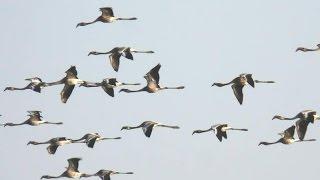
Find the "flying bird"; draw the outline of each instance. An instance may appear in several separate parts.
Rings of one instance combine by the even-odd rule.
[[[295,127],[293,124],[292,126],[284,131],[284,132],[278,134],[282,136],[281,137],[278,141],[274,142],[260,142],[259,145],[270,145],[280,143],[288,145],[296,142],[312,141],[316,141],[316,139],[311,139],[305,140],[295,139],[294,137]]]
[[[32,78],[28,78],[24,80],[29,81],[31,82],[26,86],[22,88],[12,87],[7,87],[3,90],[5,91],[10,90],[10,91],[19,90],[25,90],[29,89],[36,92],[41,93],[41,90],[44,86],[45,88],[45,82],[43,82],[40,78],[36,77]]]
[[[103,79],[102,82],[98,83],[94,82],[83,81],[85,82],[79,86],[89,87],[87,88],[94,87],[102,87],[102,88],[109,96],[114,97],[114,88],[125,85],[140,85],[140,83],[123,83],[116,80],[118,79],[114,78],[105,78],[107,79]]]
[[[151,121],[146,121],[144,122],[138,126],[133,127],[129,126],[124,126],[120,129],[123,130],[130,130],[139,128],[143,128],[142,129],[146,137],[150,138],[151,134],[153,130],[153,128],[158,127],[162,127],[174,129],[179,129],[179,127],[177,126],[172,126],[161,124],[157,122]]]
[[[41,179],[45,179],[60,178],[64,178],[62,177],[69,178],[75,178],[80,179],[82,177],[91,177],[88,174],[79,172],[78,168],[79,166],[79,161],[82,159],[80,158],[72,158],[68,159],[68,166],[64,172],[60,175],[59,176],[55,176],[45,175],[41,177]]]
[[[252,75],[253,74],[248,74],[242,73],[244,74],[241,74],[237,77],[235,78],[231,81],[227,83],[213,83],[212,86],[216,86],[221,87],[232,84],[232,88],[235,96],[240,104],[240,106],[243,102],[243,91],[242,91],[244,86],[248,84],[254,88],[255,87],[255,83],[276,83],[273,81],[267,81],[253,80]]]
[[[227,139],[227,131],[231,130],[244,131],[248,131],[248,129],[243,129],[233,128],[229,126],[227,125],[229,124],[218,124],[211,126],[209,129],[205,130],[197,130],[193,131],[192,135],[198,133],[202,133],[212,131],[214,132],[216,136],[219,140],[221,142],[223,137],[224,138]]]
[[[27,144],[28,145],[33,144],[31,145],[36,145],[49,144],[49,146],[47,148],[48,153],[52,155],[56,153],[58,147],[61,146],[66,145],[64,144],[69,144],[74,143],[71,139],[64,137],[56,137],[44,142],[29,141]]]
[[[3,124],[4,128],[6,126],[16,126],[23,125],[38,126],[42,124],[48,124],[61,125],[64,123],[60,122],[51,122],[43,120],[42,121],[41,111],[28,111],[29,115],[28,113],[29,118],[25,121],[24,122],[15,124],[16,123],[7,123]]]
[[[96,173],[92,175],[89,176],[96,176],[100,177],[101,180],[111,180],[111,176],[110,178],[111,175],[120,174],[133,174],[133,172],[119,172],[110,170],[106,170],[102,169],[103,170],[100,170]]]
[[[316,111],[310,110],[305,110],[298,113],[298,114],[293,117],[290,118],[281,116],[282,115],[275,115],[272,119],[272,120],[276,119],[283,120],[291,120],[300,119],[295,123],[296,125],[296,129],[299,139],[302,140],[304,139],[309,123],[313,123],[312,124],[316,121],[314,120],[319,120],[320,118]]]
[[[298,47],[296,50],[296,52],[300,51],[304,52],[313,51],[319,51],[320,49],[320,44],[317,44],[317,48],[313,49],[306,48],[302,47]]]
[[[101,22],[106,23],[110,23],[114,22],[118,20],[137,20],[137,18],[135,17],[129,18],[125,18],[115,17],[113,11],[114,10],[110,7],[102,7],[104,8],[100,8],[101,13],[102,13],[98,18],[91,22],[84,22],[78,23],[76,27],[83,26],[84,26],[95,23],[100,21]]]
[[[58,81],[49,83],[46,83],[46,86],[50,86],[64,84],[64,87],[60,94],[61,95],[61,99],[62,103],[66,103],[72,93],[73,89],[74,89],[75,85],[79,84],[83,84],[84,82],[84,81],[78,78],[77,75],[77,71],[75,66],[71,66],[66,72],[65,70],[66,75],[64,78]]]
[[[89,148],[93,148],[95,143],[99,141],[105,140],[116,139],[121,139],[121,137],[109,138],[102,137],[100,134],[96,133],[89,133],[85,134],[82,138],[75,140],[72,141],[75,142],[86,143],[86,144]]]
[[[117,72],[119,69],[120,61],[120,57],[122,56],[126,58],[126,59],[133,60],[133,53],[154,53],[154,51],[143,51],[134,49],[130,47],[116,47],[111,50],[106,52],[99,52],[93,51],[89,52],[88,56],[91,55],[97,55],[106,54],[110,54],[109,57],[110,63],[113,69]]]
[[[159,71],[161,67],[161,66],[159,63],[158,65],[151,69],[144,77],[145,78],[147,82],[147,86],[144,87],[144,88],[137,90],[122,89],[118,92],[124,92],[128,93],[137,92],[142,92],[144,91],[150,93],[155,93],[161,90],[170,89],[182,89],[186,88],[184,86],[174,87],[161,87],[159,84],[160,77],[159,75]]]

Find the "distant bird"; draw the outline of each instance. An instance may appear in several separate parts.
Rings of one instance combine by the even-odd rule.
[[[248,84],[254,88],[255,87],[255,83],[276,83],[273,81],[265,81],[253,80],[252,75],[253,74],[248,74],[242,73],[244,74],[241,74],[237,77],[235,78],[231,81],[227,83],[213,83],[212,86],[216,86],[221,87],[232,84],[232,86],[231,86],[233,90],[234,94],[236,97],[239,103],[242,104],[243,102],[243,94],[242,90],[244,86]]]
[[[76,27],[81,26],[85,26],[91,24],[92,24],[99,21],[105,23],[110,23],[114,22],[118,20],[137,20],[137,18],[136,17],[128,18],[123,18],[115,17],[113,11],[111,7],[102,7],[104,8],[100,8],[100,10],[102,14],[95,20],[91,22],[84,22],[78,23]]]
[[[223,138],[227,139],[227,131],[232,130],[244,131],[248,131],[248,129],[241,129],[233,128],[229,126],[227,125],[229,124],[218,124],[211,126],[209,129],[205,130],[195,130],[192,134],[192,135],[196,133],[202,133],[212,131],[214,132],[216,136],[219,140],[220,142],[222,141],[222,137],[225,137]]]
[[[109,180],[112,178],[109,176],[116,174],[133,174],[133,172],[118,172],[110,170],[106,170],[102,169],[103,170],[100,170],[96,173],[92,175],[89,176],[96,176],[100,177],[101,180]]]
[[[46,86],[51,86],[55,85],[64,84],[64,87],[60,94],[61,96],[61,101],[64,103],[66,103],[72,92],[75,86],[75,85],[79,84],[83,84],[84,82],[84,81],[78,78],[77,75],[77,71],[75,66],[71,66],[66,72],[65,70],[66,75],[64,78],[58,81],[50,83],[46,83]]]
[[[320,49],[320,44],[317,44],[317,48],[313,49],[310,49],[302,47],[298,47],[296,50],[296,52],[300,51],[304,52],[313,51],[319,51]]]
[[[159,71],[161,67],[161,65],[159,64],[156,66],[147,73],[144,77],[145,78],[147,82],[147,86],[144,87],[144,88],[137,90],[122,89],[118,92],[127,92],[125,93],[140,92],[145,91],[149,93],[155,93],[159,91],[159,90],[172,89],[184,89],[184,86],[174,87],[161,87],[159,84],[160,75],[159,77]]]
[[[56,151],[59,146],[64,146],[62,145],[73,143],[72,139],[71,139],[64,137],[56,137],[44,142],[29,141],[27,144],[28,145],[33,144],[31,145],[36,145],[49,144],[49,146],[47,148],[48,153],[54,155]]]
[[[89,148],[93,148],[95,143],[95,142],[104,140],[117,139],[121,139],[121,137],[109,138],[102,137],[100,134],[96,133],[89,133],[85,134],[82,138],[75,140],[73,140],[73,142],[77,142],[86,143]]]
[[[143,128],[142,129],[146,137],[150,137],[154,127],[163,127],[175,129],[179,129],[179,127],[178,126],[174,126],[164,125],[157,122],[150,121],[146,121],[144,122],[138,126],[135,127],[125,126],[122,127],[121,130],[130,130],[139,128]]]
[[[60,175],[59,176],[55,176],[45,175],[41,177],[41,179],[45,179],[60,178],[64,178],[62,177],[69,178],[75,178],[80,179],[82,177],[90,177],[90,175],[83,173],[79,172],[78,168],[79,166],[79,161],[82,159],[80,158],[72,158],[68,159],[68,164],[69,164],[65,171]]]
[[[287,144],[285,145],[291,144],[295,142],[312,141],[316,141],[316,139],[303,140],[297,139],[294,138],[295,127],[294,125],[292,126],[284,131],[284,132],[278,134],[282,136],[281,137],[278,141],[274,142],[260,142],[259,145],[270,145],[278,143]]]
[[[316,111],[310,110],[306,110],[299,112],[297,115],[291,118],[280,116],[282,115],[275,115],[272,119],[272,120],[276,119],[283,120],[293,120],[298,119],[300,120],[296,121],[296,129],[299,139],[302,140],[304,139],[309,123],[313,123],[312,124],[316,121],[314,120],[319,120],[320,118]]]
[[[116,72],[119,70],[120,58],[122,56],[128,59],[133,60],[133,54],[131,53],[154,53],[154,51],[141,51],[134,49],[130,47],[116,47],[111,50],[107,52],[100,52],[92,51],[87,55],[97,55],[106,54],[110,54],[109,57],[110,62],[113,68]]]
[[[8,90],[12,91],[17,90],[25,90],[29,89],[36,92],[41,93],[41,90],[44,86],[45,88],[45,83],[39,78],[37,77],[33,77],[35,78],[29,78],[24,80],[29,81],[31,82],[26,86],[22,88],[11,87],[7,87],[3,90],[5,91]]]
[[[114,97],[114,88],[117,87],[125,85],[140,85],[140,83],[123,83],[116,80],[118,79],[114,78],[105,78],[107,79],[103,79],[103,81],[99,83],[95,83],[86,81],[84,81],[84,83],[80,85],[86,87],[102,87],[102,88],[109,96]]]
[[[21,123],[13,124],[15,123],[7,123],[3,124],[4,128],[6,126],[14,126],[25,125],[38,126],[42,124],[49,124],[60,125],[64,123],[60,122],[50,122],[42,120],[41,111],[28,111],[29,115],[28,113],[29,118],[25,121]]]

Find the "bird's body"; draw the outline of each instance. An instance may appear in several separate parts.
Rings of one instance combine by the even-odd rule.
[[[100,8],[101,14],[98,18],[91,22],[84,22],[78,23],[76,27],[80,26],[84,26],[98,22],[107,23],[112,23],[119,20],[136,20],[138,19],[134,17],[130,18],[123,18],[115,17],[113,11],[114,10],[110,7],[102,7],[104,8]]]
[[[313,51],[320,51],[320,44],[317,44],[317,48],[311,49],[310,48],[298,47],[296,50],[296,52],[300,51],[304,52]]]
[[[89,82],[85,81],[81,86],[88,87],[102,87],[102,88],[109,96],[114,97],[114,88],[125,85],[140,85],[140,83],[123,83],[116,80],[118,79],[114,78],[105,78],[107,79],[103,79],[103,81],[98,83]]]
[[[155,53],[152,51],[144,51],[136,50],[130,47],[116,47],[111,50],[106,52],[100,52],[92,51],[87,55],[95,55],[110,54],[109,57],[110,63],[113,69],[117,72],[119,69],[120,62],[120,58],[121,56],[126,58],[127,59],[133,60],[133,53]]]
[[[316,121],[314,120],[319,120],[320,118],[317,114],[317,112],[313,110],[305,110],[298,113],[298,114],[293,117],[290,118],[281,116],[282,115],[276,115],[272,118],[274,119],[285,120],[293,120],[298,119],[295,124],[296,124],[296,129],[299,139],[302,140],[304,139],[309,123],[313,123],[312,124]]]
[[[263,81],[255,80],[252,78],[252,74],[248,74],[242,73],[244,74],[241,74],[237,77],[235,78],[231,81],[227,83],[213,83],[212,86],[216,86],[221,87],[232,84],[232,86],[231,86],[233,90],[234,94],[236,97],[239,103],[242,104],[243,102],[243,87],[247,85],[248,84],[254,88],[255,87],[255,83],[276,83],[273,81]]]
[[[62,103],[66,103],[67,102],[75,86],[75,85],[79,84],[83,84],[84,82],[84,81],[78,78],[77,75],[77,71],[75,66],[71,66],[65,73],[66,73],[66,76],[62,79],[58,81],[49,83],[46,83],[46,86],[50,86],[64,84],[64,87],[60,94]]]
[[[90,175],[83,173],[79,172],[78,168],[79,166],[79,161],[82,159],[80,158],[72,158],[68,159],[68,164],[69,164],[67,168],[62,174],[58,176],[54,176],[46,175],[42,176],[41,179],[49,179],[64,178],[62,177],[69,178],[80,179],[82,177],[90,177]]]
[[[142,128],[143,131],[146,137],[150,137],[153,130],[153,128],[158,127],[163,127],[175,129],[179,129],[179,127],[178,126],[174,126],[164,125],[157,122],[151,121],[144,121],[144,122],[140,124],[141,125],[135,127],[127,126],[123,126],[121,130],[129,130],[133,129]]]
[[[91,176],[97,176],[102,180],[109,180],[112,178],[109,176],[117,174],[133,174],[133,172],[119,172],[111,170],[106,170],[102,169],[100,170],[96,173],[92,175],[88,175]]]
[[[93,148],[95,143],[99,141],[105,140],[116,139],[121,139],[121,137],[109,138],[102,137],[100,134],[96,133],[89,133],[85,134],[82,138],[75,140],[72,141],[75,142],[86,143],[89,148]]]
[[[244,131],[248,131],[248,129],[242,129],[234,128],[227,125],[229,124],[218,124],[211,126],[209,129],[205,130],[195,130],[193,133],[193,134],[198,133],[202,133],[212,131],[214,132],[216,136],[219,140],[221,142],[223,137],[224,138],[227,139],[227,131],[232,130]]]
[[[64,123],[60,122],[50,122],[43,120],[42,121],[41,111],[28,111],[29,115],[28,113],[29,118],[25,121],[24,122],[15,124],[16,123],[7,123],[3,124],[4,128],[6,126],[16,126],[23,125],[38,126],[44,124],[51,124],[60,125]]]
[[[184,89],[184,86],[174,87],[161,87],[159,84],[160,75],[159,77],[159,71],[161,67],[161,66],[159,63],[158,65],[151,69],[144,77],[145,78],[147,82],[147,86],[144,87],[144,88],[137,90],[122,89],[118,92],[124,92],[128,93],[137,92],[142,92],[144,91],[150,93],[155,93],[161,90],[170,89]]]
[[[295,128],[296,128],[294,125],[290,127],[283,132],[278,134],[282,136],[281,137],[278,141],[272,142],[260,142],[259,145],[270,145],[280,143],[287,145],[297,142],[311,141],[315,141],[315,139],[304,140],[296,139],[295,140],[294,136]]]
[[[62,146],[68,144],[73,143],[72,139],[71,139],[64,137],[56,137],[44,142],[29,141],[27,145],[31,144],[34,145],[49,144],[49,146],[47,148],[48,153],[51,154],[55,154],[56,151],[59,146]]]
[[[36,92],[41,93],[41,89],[47,85],[44,84],[47,84],[40,79],[41,78],[35,77],[33,78],[29,78],[24,80],[29,81],[31,82],[26,86],[22,88],[12,87],[7,87],[3,90],[5,91],[10,90],[10,91],[19,90],[25,90],[29,89]]]

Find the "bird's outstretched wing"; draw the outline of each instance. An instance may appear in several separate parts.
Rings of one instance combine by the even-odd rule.
[[[153,123],[149,122],[151,123],[146,123],[142,128],[144,133],[147,137],[151,137],[151,135],[153,128],[155,124],[156,123]]]
[[[295,126],[293,124],[292,126],[285,130],[284,133],[284,137],[287,138],[293,138],[295,130]]]
[[[54,155],[57,150],[58,146],[56,145],[49,145],[47,148],[48,153],[53,155],[53,153]]]
[[[109,96],[114,97],[114,89],[113,88],[109,88],[105,86],[102,86],[103,89]]]
[[[296,124],[296,129],[298,136],[300,140],[303,140],[305,136],[309,122],[310,121],[308,121],[301,119],[297,121]]]
[[[255,83],[252,77],[252,74],[247,74],[246,77],[248,84],[254,88],[255,87]]]
[[[159,71],[161,67],[161,64],[159,64],[153,68],[145,75],[145,79],[149,82],[149,81],[153,81],[157,83],[158,85],[159,83],[160,78],[159,73]]]
[[[112,7],[102,7],[104,8],[100,8],[101,13],[102,11],[102,16],[109,16],[114,17],[114,15]]]
[[[64,88],[63,89],[60,94],[61,96],[61,101],[64,103],[66,103],[68,99],[72,93],[73,89],[74,89],[75,85],[71,85],[65,84]]]
[[[72,158],[68,159],[68,168],[66,169],[71,170],[78,172],[79,162],[81,159],[82,158]]]
[[[243,85],[239,85],[233,84],[232,87],[234,94],[236,97],[239,103],[242,104],[243,102],[243,94],[242,90],[244,86]]]
[[[111,65],[116,72],[119,70],[120,60],[121,54],[119,53],[112,53],[109,57]]]

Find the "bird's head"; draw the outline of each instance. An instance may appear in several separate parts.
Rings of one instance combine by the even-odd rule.
[[[266,145],[268,143],[264,142],[260,142],[258,145],[258,146],[262,145]]]
[[[5,127],[8,126],[13,126],[15,124],[11,123],[6,123],[2,125]]]
[[[37,145],[38,143],[34,141],[30,141],[26,144],[28,145],[32,144],[33,145]]]
[[[121,89],[120,88],[119,93],[122,92],[129,92],[131,90],[127,89]]]
[[[95,51],[92,51],[88,53],[88,56],[93,55],[98,55],[99,53]]]
[[[76,28],[80,26],[85,26],[87,24],[85,22],[81,22],[77,24]]]
[[[201,133],[201,130],[196,130],[194,131],[193,131],[192,135],[196,134],[197,133]]]
[[[296,52],[301,51],[306,52],[307,50],[307,49],[302,47],[298,47],[296,50]]]
[[[221,87],[224,85],[220,83],[213,83],[212,86],[216,86]]]
[[[123,130],[129,130],[132,129],[128,126],[124,126],[120,129]]]
[[[283,120],[284,118],[283,117],[279,115],[275,115],[272,119],[272,120],[277,119]]]
[[[41,179],[49,179],[50,177],[51,176],[45,175],[40,178]]]
[[[15,89],[12,87],[6,87],[4,90],[4,91],[9,90],[11,91]]]

